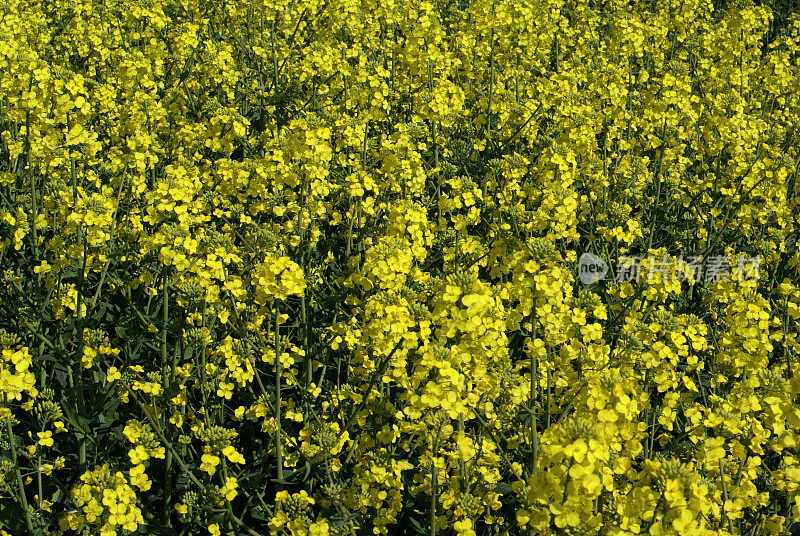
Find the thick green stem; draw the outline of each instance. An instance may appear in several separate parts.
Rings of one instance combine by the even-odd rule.
[[[77,291],[76,316],[76,328],[77,348],[72,365],[75,382],[78,415],[85,416],[85,399],[83,382],[82,359],[84,351],[83,292],[84,281],[87,261],[86,242],[82,226],[78,226],[78,242],[82,248],[82,258]],[[86,437],[84,433],[79,442],[79,463],[81,475],[86,472]],[[76,178],[77,177],[74,159],[71,159],[72,171],[74,202],[77,191]]]

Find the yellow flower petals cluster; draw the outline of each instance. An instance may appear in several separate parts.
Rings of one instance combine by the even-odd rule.
[[[0,534],[244,533],[307,536],[403,533],[477,535],[792,534],[800,522],[800,337],[800,187],[800,20],[786,0],[663,0],[656,2],[557,0],[384,1],[192,0],[0,0],[0,498],[19,519],[1,519]],[[588,284],[581,276],[583,253],[603,260],[590,268],[602,278]]]

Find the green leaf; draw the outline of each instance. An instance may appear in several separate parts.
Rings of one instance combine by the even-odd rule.
[[[419,521],[412,517],[408,518],[412,526],[417,533],[422,534],[427,534],[428,530],[421,525]]]
[[[86,418],[78,415],[73,407],[65,400],[61,400],[61,407],[64,414],[73,425],[78,425],[74,431],[75,438],[81,439],[85,437],[85,435],[82,431],[88,430],[88,423]]]

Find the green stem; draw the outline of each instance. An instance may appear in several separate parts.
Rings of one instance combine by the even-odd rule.
[[[279,325],[278,323],[279,315],[279,311],[276,303],[275,314],[275,329],[274,333],[275,349],[275,365],[276,369],[275,382],[275,401],[274,414],[276,427],[275,436],[276,459],[277,469],[277,479],[283,481],[283,475],[282,445],[281,430],[281,373],[280,350]]]
[[[28,172],[30,183],[33,216],[32,229],[31,227],[34,253],[34,259],[37,265],[39,260],[37,221],[38,213],[38,209],[36,197],[36,187],[35,178],[33,170],[31,145],[30,138],[30,110],[26,110],[26,142],[27,154]],[[37,283],[41,278],[41,274],[37,274]]]
[[[77,296],[76,313],[77,335],[77,349],[73,363],[73,367],[76,384],[77,398],[77,405],[78,415],[86,416],[82,364],[82,359],[84,351],[83,322],[83,286],[87,260],[86,249],[86,244],[82,227],[79,227],[78,231],[79,241],[83,243],[82,264],[79,280]],[[80,438],[79,449],[79,463],[81,474],[86,473],[86,436],[85,434]]]
[[[43,493],[42,472],[41,468],[42,466],[42,459],[41,450],[42,449],[38,448],[39,452],[37,456],[37,463],[36,467],[37,475],[37,492],[38,490],[37,499],[37,506],[39,510],[41,510],[43,497]]]
[[[431,471],[431,486],[430,509],[430,536],[436,536],[436,522],[437,500],[438,478],[438,471],[436,465],[436,458],[438,455],[438,434],[433,443]]]
[[[547,373],[546,400],[546,427],[549,428],[551,419],[551,369],[548,362]],[[552,357],[551,356],[551,350],[549,346],[547,346],[548,358]]]
[[[469,492],[469,481],[467,473],[466,462],[461,459],[459,468],[460,484],[460,489],[462,494]],[[458,428],[459,432],[464,433],[464,419],[463,412],[460,412],[458,416]]]
[[[538,363],[536,354],[533,350],[530,355],[530,372],[531,376],[530,383],[531,426],[531,440],[532,444],[531,457],[531,467],[534,475],[538,473],[539,436],[536,410],[537,382]],[[533,302],[532,306],[531,323],[531,337],[535,340],[537,332],[538,319],[536,307],[536,303],[537,297],[535,279],[533,280],[532,297]]]
[[[490,136],[491,134],[491,117],[493,100],[494,82],[494,73],[495,69],[494,65],[495,61],[494,44],[494,28],[491,31],[491,40],[490,63],[490,71],[489,90],[487,112],[487,131]]]
[[[158,422],[153,419],[148,410],[129,385],[123,382],[122,384],[125,388],[130,396],[141,409],[153,429],[167,449],[172,453],[175,459],[181,467],[187,474],[189,479],[201,490],[206,487],[198,480],[187,466],[182,457],[178,454],[170,441],[166,439]]]
[[[723,492],[723,498],[726,503],[729,499],[726,482],[722,458],[720,458],[719,461],[720,478],[721,480]],[[724,503],[721,512],[721,521],[725,522],[726,518]],[[730,534],[733,534],[733,529],[732,522],[730,518],[727,519]]]
[[[168,374],[167,351],[167,331],[169,298],[168,293],[168,279],[167,270],[165,266],[163,274],[163,295],[162,326],[160,350],[162,365],[162,385],[165,393],[168,389],[171,379]],[[165,456],[164,491],[164,509],[163,511],[164,523],[167,527],[171,526],[172,481],[171,481],[173,456],[172,451],[168,451]]]
[[[17,456],[12,425],[12,420],[13,416],[9,413],[8,418],[6,419],[11,455],[19,488],[19,498],[23,509],[25,513],[26,524],[29,534],[33,536],[34,529],[28,503],[25,494],[24,483],[20,469]],[[10,407],[7,396],[4,392],[3,397],[5,406]]]

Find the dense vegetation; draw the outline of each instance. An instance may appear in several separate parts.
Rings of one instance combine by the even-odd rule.
[[[791,2],[511,0],[326,0],[0,0],[0,535],[338,535],[759,535],[796,533],[800,524],[800,278],[798,172],[800,165],[800,21]],[[586,252],[606,261],[611,269],[603,281],[582,284],[578,259]],[[625,256],[638,257],[640,278],[614,280]]]

